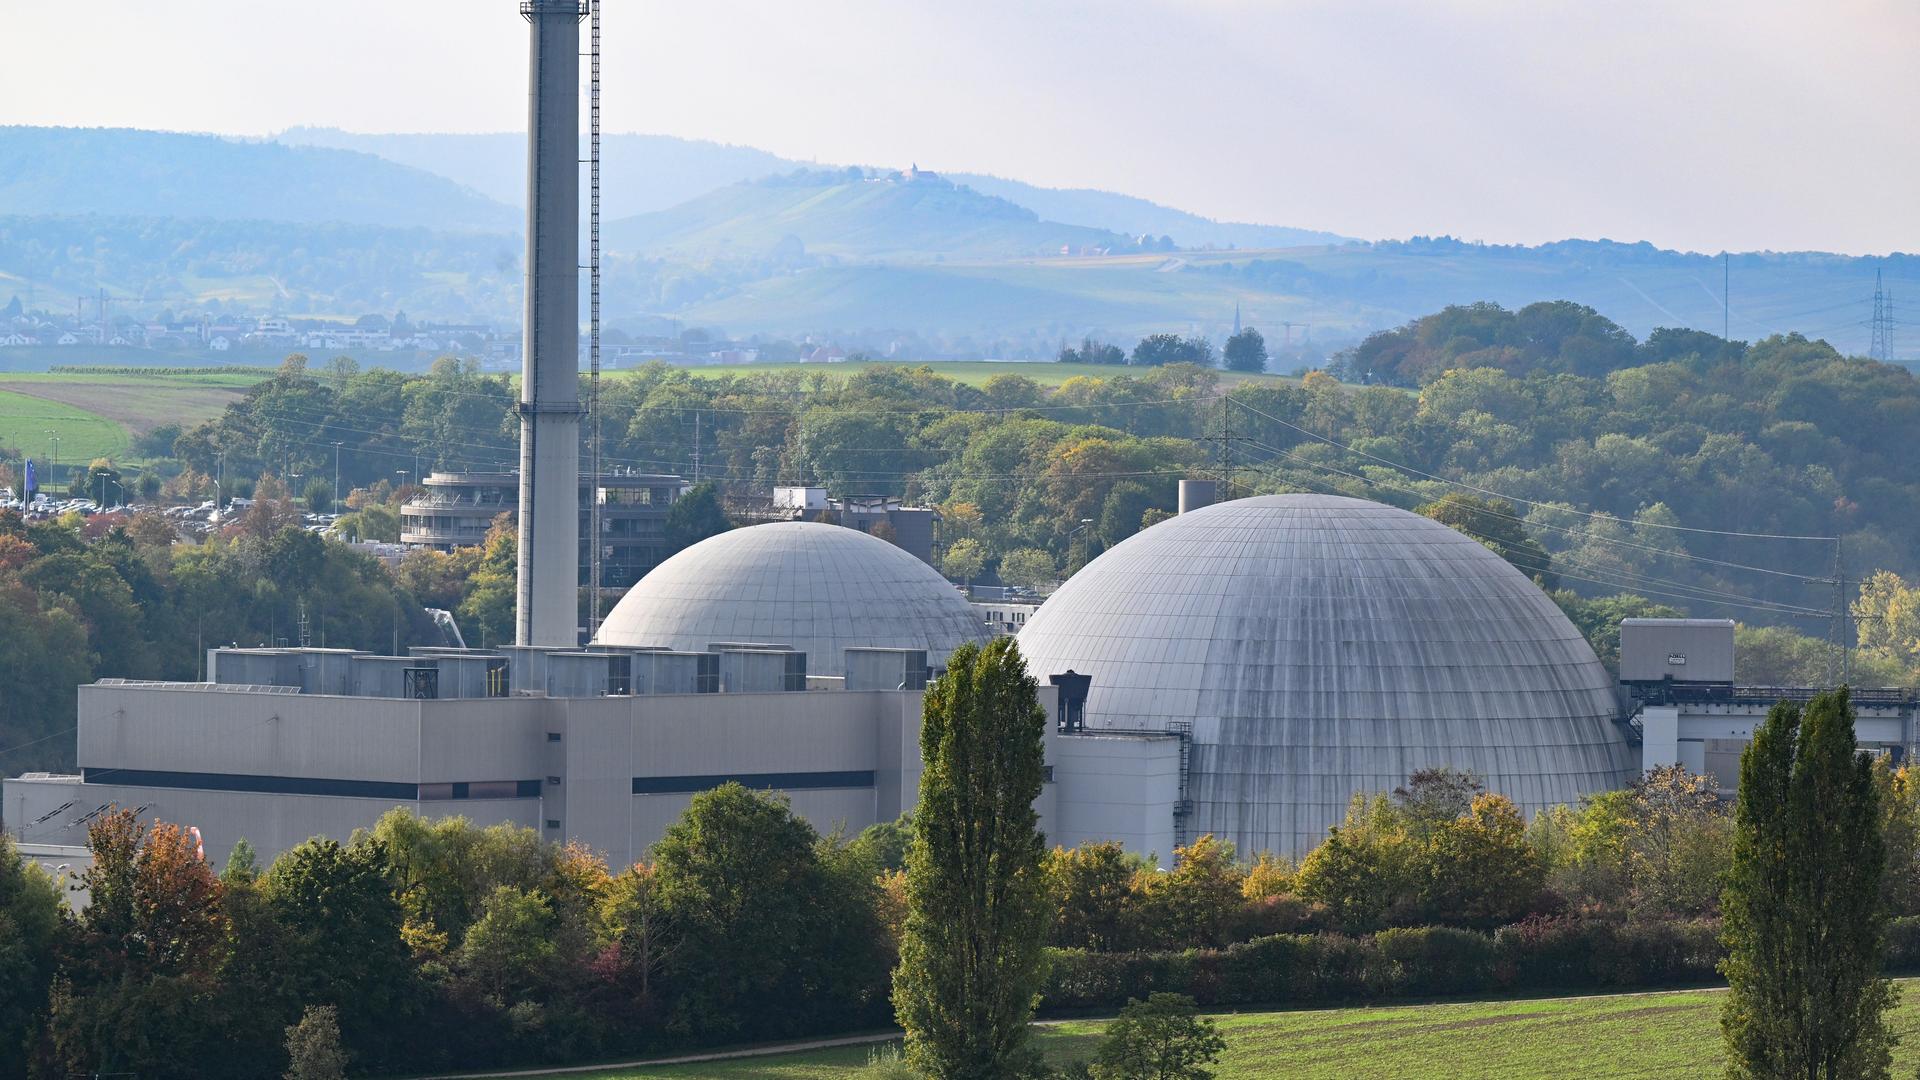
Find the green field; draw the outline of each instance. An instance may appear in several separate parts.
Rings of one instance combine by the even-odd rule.
[[[215,417],[250,386],[271,374],[266,368],[258,376],[240,372],[158,368],[152,371],[85,373],[0,373],[0,446],[21,450],[43,460],[52,448],[48,430],[59,432],[58,462],[79,463],[102,457],[124,460],[132,438],[164,423],[195,424]]]
[[[0,447],[19,450],[44,462],[55,445],[49,431],[58,433],[57,460],[61,463],[87,462],[99,457],[118,458],[125,456],[131,434],[126,426],[97,413],[59,401],[0,388]]]
[[[1145,370],[1130,367],[1040,362],[956,361],[846,361],[834,363],[772,363],[716,366],[710,365],[688,365],[683,368],[695,376],[714,377],[737,375],[788,373],[821,373],[842,378],[865,370],[892,367],[928,367],[936,374],[975,386],[983,385],[996,375],[1010,374],[1026,377],[1044,386],[1055,387],[1073,377],[1111,378],[1123,374],[1138,378]],[[1220,385],[1233,386],[1249,381],[1296,382],[1286,376],[1219,371]]]
[[[1359,1077],[1530,1080],[1569,1077],[1689,1078],[1719,1075],[1723,1065],[1718,1017],[1724,991],[1708,990],[1568,998],[1432,1004],[1264,1013],[1220,1014],[1216,1018],[1229,1046],[1217,1069],[1218,1080],[1346,1080]],[[564,1074],[574,1080],[824,1080],[844,1076],[868,1062],[869,1047],[844,1047],[812,1052],[696,1064]],[[1901,1042],[1894,1054],[1894,1075],[1911,1075],[1920,1062],[1920,1004],[1914,980],[1903,980],[1903,998],[1891,1020]],[[1102,1021],[1077,1021],[1043,1026],[1039,1041],[1052,1061],[1091,1057]]]

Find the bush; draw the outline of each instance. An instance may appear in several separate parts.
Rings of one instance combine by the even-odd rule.
[[[1685,985],[1713,981],[1721,954],[1716,920],[1624,921],[1574,917],[1536,917],[1486,933],[1447,927],[1396,928],[1365,937],[1336,934],[1277,934],[1218,949],[1100,953],[1076,949],[1052,949],[1042,1006],[1053,1012],[1119,1007],[1132,997],[1159,992],[1183,993],[1207,1007],[1325,1004],[1376,1000],[1400,996],[1436,996],[1508,990],[1549,991]],[[1920,918],[1897,920],[1889,935],[1888,966],[1920,965]]]
[[[1495,955],[1493,940],[1486,934],[1444,927],[1423,927],[1384,930],[1374,937],[1375,948],[1389,971],[1395,992],[1420,996],[1480,992],[1492,987]]]

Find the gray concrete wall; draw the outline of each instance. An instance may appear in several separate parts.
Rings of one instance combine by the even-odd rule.
[[[483,826],[506,822],[535,828],[539,825],[539,799],[484,799],[424,802],[375,799],[208,791],[107,784],[84,784],[72,778],[61,780],[6,780],[1,798],[8,831],[18,836],[23,826],[70,799],[76,806],[41,826],[25,829],[24,842],[82,846],[86,842],[85,825],[69,823],[107,802],[126,808],[145,807],[139,818],[199,827],[209,864],[221,868],[238,839],[248,839],[264,863],[313,836],[327,836],[345,841],[356,828],[371,827],[384,812],[401,805],[428,817],[463,816]]]
[[[1179,797],[1179,740],[1175,737],[1114,736],[1084,734],[1060,736],[1053,740],[1054,814],[1046,824],[1048,844],[1071,847],[1090,842],[1119,841],[1131,852],[1154,855],[1163,868],[1170,867],[1175,842],[1173,813]]]
[[[79,689],[78,765],[88,769],[113,768],[417,782],[420,776],[421,706],[439,703],[392,699],[370,699],[90,684]]]

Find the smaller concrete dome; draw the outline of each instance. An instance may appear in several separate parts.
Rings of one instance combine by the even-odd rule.
[[[843,675],[846,647],[925,648],[930,664],[941,665],[962,642],[986,640],[986,626],[963,596],[935,570],[906,551],[856,529],[813,522],[779,522],[736,529],[705,540],[664,561],[627,592],[603,623],[597,641],[607,645],[664,647],[695,652],[722,641],[784,644],[807,653],[809,674]]]

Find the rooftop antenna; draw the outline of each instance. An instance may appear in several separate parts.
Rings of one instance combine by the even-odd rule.
[[[589,502],[590,571],[588,641],[596,640],[601,618],[603,544],[601,498],[603,437],[599,395],[601,367],[600,347],[601,329],[600,170],[601,159],[600,134],[601,9],[599,0],[590,0],[589,161],[590,212],[589,281],[590,302],[588,406],[592,479]]]

